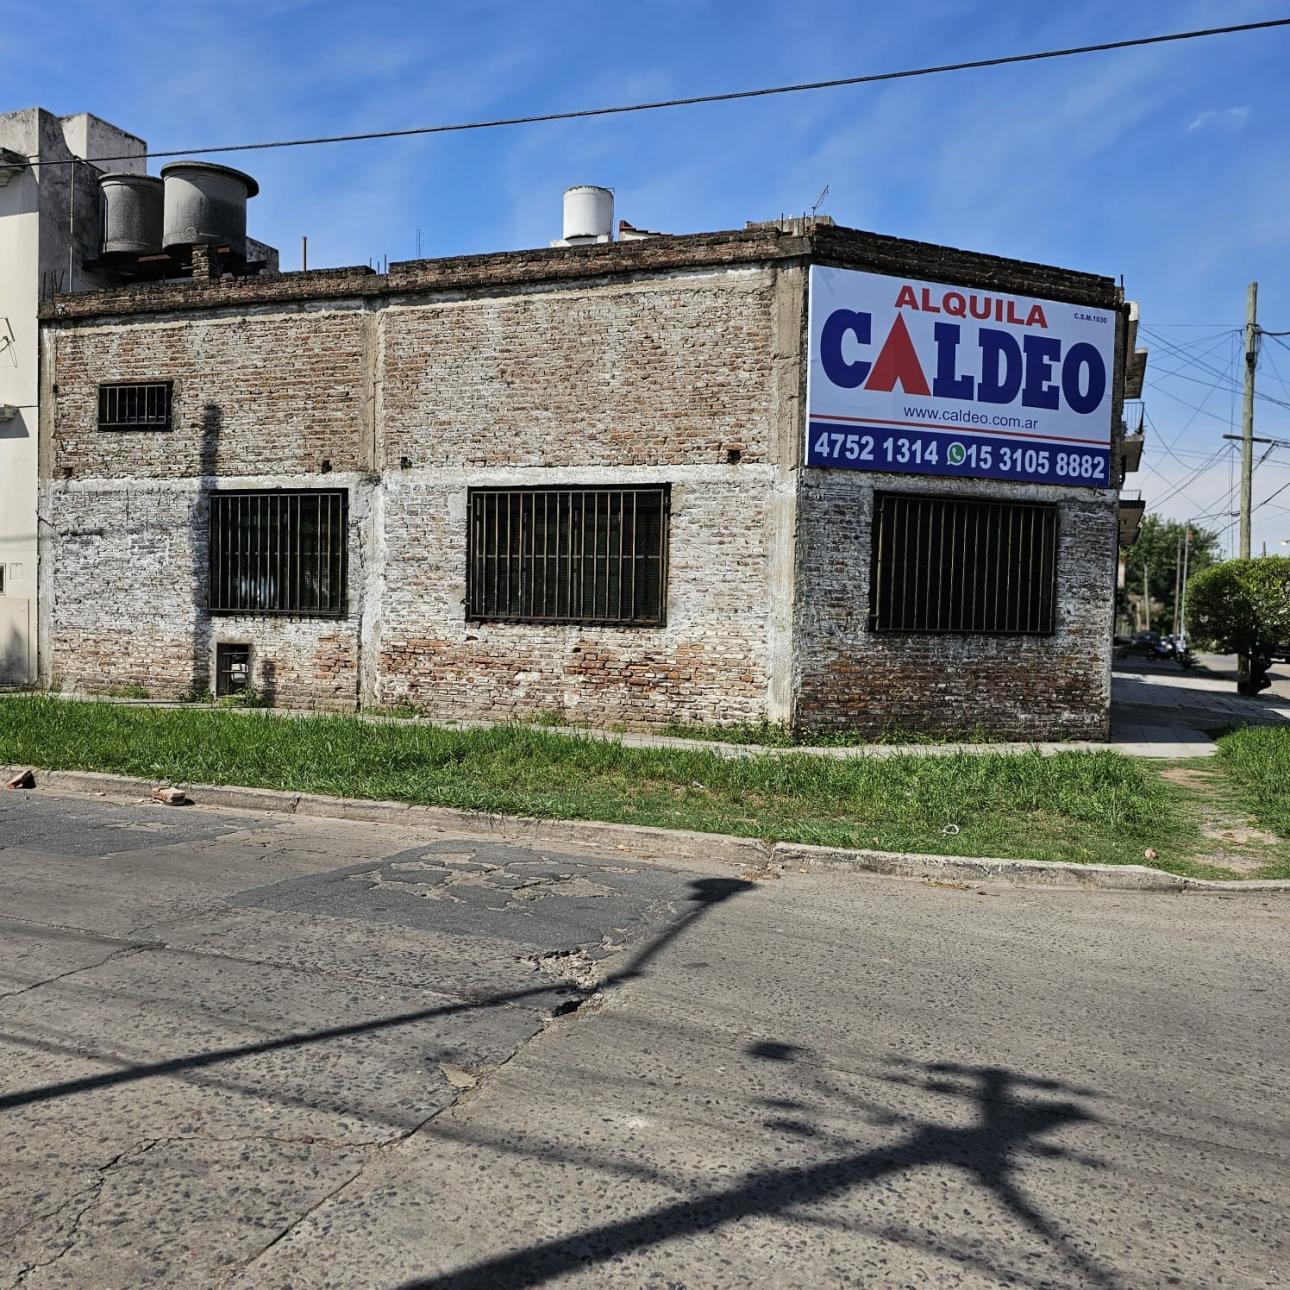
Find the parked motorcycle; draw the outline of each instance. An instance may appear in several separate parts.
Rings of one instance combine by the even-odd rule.
[[[1171,646],[1173,659],[1184,669],[1189,669],[1195,666],[1195,660],[1190,649],[1186,636],[1173,637]]]
[[[1159,661],[1173,661],[1186,670],[1196,665],[1185,634],[1164,636],[1152,631],[1138,632],[1131,640],[1122,644],[1117,642],[1116,657],[1126,658],[1132,655]]]

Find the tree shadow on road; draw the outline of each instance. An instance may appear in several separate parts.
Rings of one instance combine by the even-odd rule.
[[[834,1154],[809,1164],[751,1170],[733,1187],[670,1203],[645,1213],[531,1245],[453,1272],[405,1283],[400,1290],[521,1290],[619,1259],[624,1255],[683,1238],[709,1234],[740,1220],[775,1217],[836,1227],[915,1247],[1015,1283],[1026,1283],[1026,1274],[993,1266],[980,1250],[922,1233],[830,1221],[807,1208],[927,1167],[955,1168],[1050,1249],[1081,1284],[1112,1290],[1120,1284],[1114,1273],[1080,1250],[1024,1191],[1017,1177],[1019,1163],[1029,1156],[1096,1164],[1043,1140],[1059,1128],[1097,1118],[1071,1098],[1090,1094],[1057,1081],[1028,1077],[1000,1067],[897,1061],[876,1078],[970,1101],[978,1112],[974,1123],[960,1128],[895,1115],[817,1080],[815,1088],[884,1123],[903,1123],[906,1135],[891,1144]],[[825,1139],[799,1112],[808,1108],[797,1099],[765,1103],[771,1110],[795,1112],[794,1118],[776,1114],[765,1126],[793,1137]],[[747,1047],[747,1055],[773,1061],[797,1062],[806,1054],[794,1045],[762,1041]]]
[[[1028,1157],[1089,1162],[1045,1140],[1055,1130],[1097,1118],[1073,1099],[1093,1096],[1085,1090],[996,1067],[891,1061],[874,1078],[967,1101],[976,1111],[975,1121],[963,1128],[896,1114],[830,1084],[806,1050],[787,1042],[763,1038],[746,1046],[748,1058],[793,1066],[799,1086],[878,1124],[900,1129],[902,1136],[885,1146],[864,1145],[824,1133],[812,1122],[810,1105],[798,1099],[767,1100],[765,1127],[786,1137],[818,1142],[820,1157],[804,1164],[750,1169],[734,1186],[659,1206],[646,1213],[587,1228],[454,1271],[407,1283],[405,1290],[520,1290],[681,1238],[711,1233],[746,1219],[776,1217],[830,1226],[909,1246],[1016,1283],[1028,1282],[1025,1272],[993,1267],[980,1249],[929,1234],[832,1220],[810,1207],[932,1167],[955,1169],[995,1200],[1025,1229],[1049,1247],[1080,1283],[1111,1290],[1119,1284],[1114,1274],[1077,1248],[1025,1192],[1018,1179],[1019,1165]],[[604,989],[644,976],[659,954],[717,905],[753,888],[754,883],[713,877],[691,882],[685,911],[593,989],[542,983],[530,988],[172,1058],[0,1095],[0,1111],[161,1077],[209,1080],[212,1069],[239,1059],[417,1024],[421,1021],[520,1004],[548,1007],[553,997],[566,1000],[550,1010],[556,1014]]]
[[[297,1049],[436,1019],[527,1003],[549,1002],[553,996],[562,999],[552,1010],[555,1014],[569,1014],[596,992],[642,976],[658,954],[714,906],[752,888],[754,884],[741,879],[709,878],[689,882],[689,908],[662,932],[636,951],[622,968],[591,988],[545,982],[535,987],[411,1011],[330,1028],[290,1034],[236,1046],[210,1050],[146,1064],[129,1064],[112,1071],[0,1095],[0,1111],[45,1102],[86,1092],[160,1077],[185,1075],[241,1059],[291,1049]],[[0,1038],[18,1044],[28,1042],[21,1037],[0,1034]]]

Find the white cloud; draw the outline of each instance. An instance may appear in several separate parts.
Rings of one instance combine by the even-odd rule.
[[[1250,113],[1249,105],[1238,105],[1219,109],[1210,109],[1200,112],[1186,127],[1189,133],[1211,126],[1224,126],[1237,129],[1244,127]]]

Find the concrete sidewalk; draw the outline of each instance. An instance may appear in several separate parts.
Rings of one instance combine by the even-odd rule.
[[[1082,741],[902,743],[843,745],[798,745],[786,747],[731,743],[653,735],[608,732],[554,727],[552,732],[612,740],[630,747],[676,748],[712,752],[729,758],[765,755],[809,755],[846,759],[866,757],[917,756],[931,757],[970,754],[1039,752],[1047,756],[1064,751],[1097,751],[1109,748],[1130,756],[1170,759],[1213,755],[1214,742],[1204,730],[1179,724],[1175,713],[1162,710],[1154,721],[1152,713],[1139,714],[1136,710],[1123,719],[1113,708],[1111,741]],[[1238,723],[1228,720],[1212,723],[1211,728]]]

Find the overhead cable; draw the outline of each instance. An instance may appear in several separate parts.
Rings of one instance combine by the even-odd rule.
[[[370,132],[148,152],[142,155],[153,158],[203,155],[389,139],[568,121],[816,91],[1062,58],[1290,26],[1290,17],[1162,34],[1115,41],[794,84],[584,109]],[[74,158],[43,162],[30,157],[31,164],[48,165],[138,160],[140,154],[119,154],[79,159]]]

